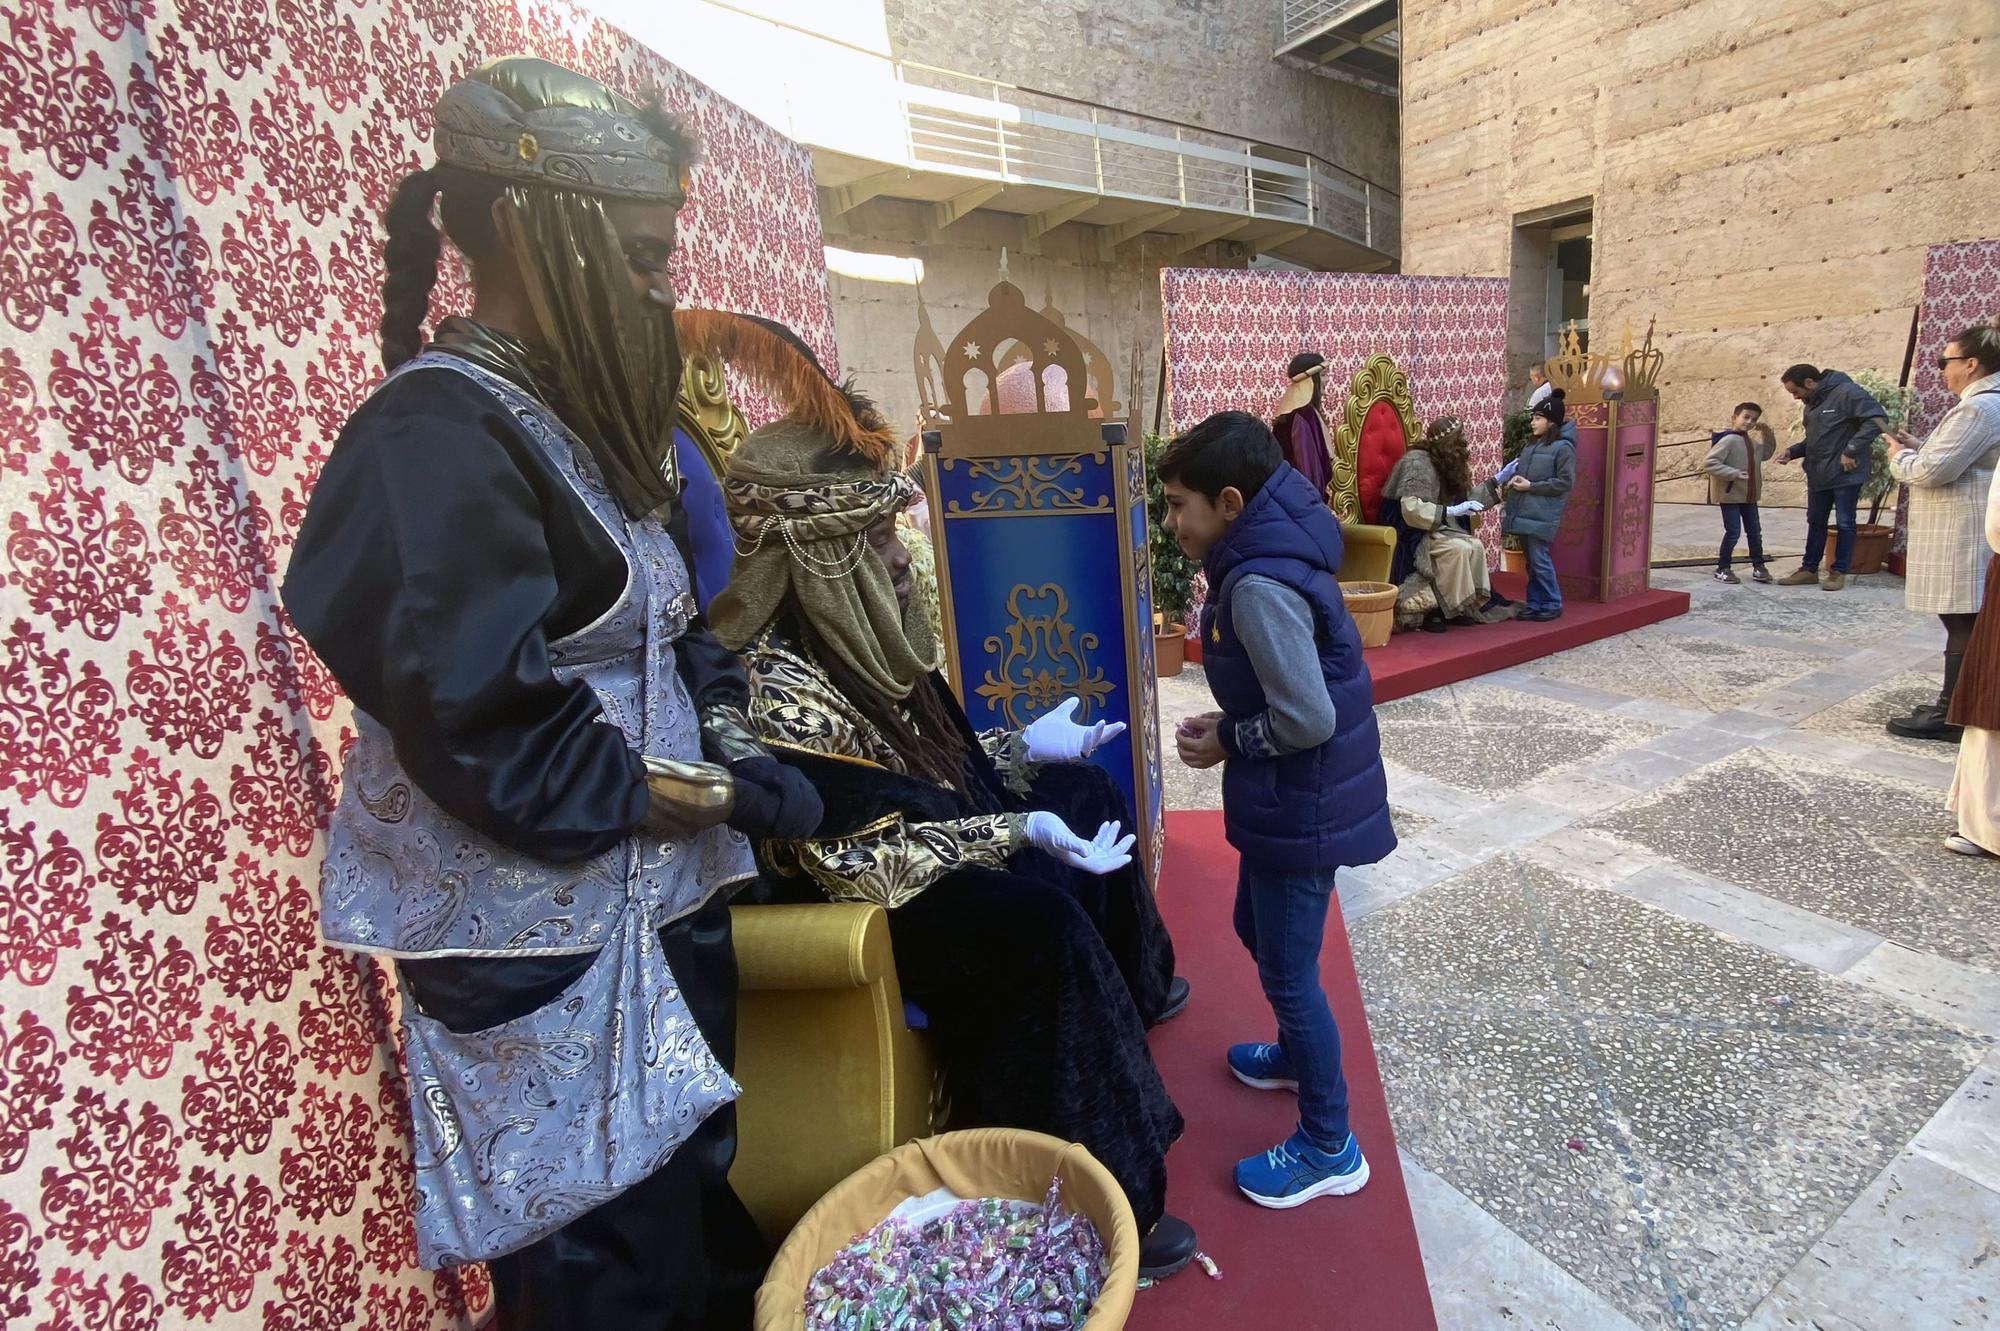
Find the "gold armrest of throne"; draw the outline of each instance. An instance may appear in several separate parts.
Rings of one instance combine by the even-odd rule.
[[[870,903],[735,906],[731,911],[739,978],[736,1078],[744,1090],[738,1104],[739,1146],[730,1180],[767,1238],[775,1244],[826,1191],[877,1156],[932,1131],[934,1068],[926,1036],[907,1027],[885,910]]]

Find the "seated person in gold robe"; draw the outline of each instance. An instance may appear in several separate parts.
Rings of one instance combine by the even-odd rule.
[[[1461,423],[1452,416],[1431,421],[1422,440],[1412,445],[1393,468],[1382,492],[1381,521],[1399,532],[1391,578],[1398,586],[1395,627],[1398,632],[1418,628],[1441,632],[1447,624],[1477,624],[1511,617],[1511,605],[1494,605],[1485,549],[1471,529],[1470,519],[1487,507],[1493,497],[1473,492],[1468,447]]]
[[[1123,829],[1132,816],[1110,775],[1083,759],[1124,730],[1066,702],[1022,730],[976,733],[938,672],[937,629],[897,526],[913,485],[895,466],[895,443],[870,404],[827,378],[807,352],[774,325],[702,339],[681,321],[682,336],[761,380],[789,414],[750,435],[729,460],[723,486],[738,553],[730,583],[711,611],[717,637],[742,652],[750,684],[750,729],[823,794],[824,815],[811,836],[766,840],[757,848],[771,898],[870,901],[885,907],[902,991],[925,1012],[958,1106],[984,1122],[1030,1129],[1084,1144],[1124,1187],[1142,1232],[1141,1271],[1157,1277],[1181,1268],[1194,1254],[1193,1228],[1165,1212],[1165,1154],[1184,1126],[1149,1054],[1145,1031],[1186,1004],[1187,984],[1173,975],[1173,947]]]

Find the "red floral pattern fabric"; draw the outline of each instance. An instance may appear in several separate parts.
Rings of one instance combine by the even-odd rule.
[[[1912,383],[1916,393],[1907,428],[1919,440],[1932,429],[1956,401],[1935,364],[1947,341],[1962,329],[2000,316],[2000,239],[1930,246],[1926,255]],[[1899,486],[1892,548],[1900,552],[1907,547],[1907,489]]]
[[[1246,410],[1269,418],[1286,385],[1284,366],[1300,350],[1316,351],[1328,360],[1322,406],[1330,441],[1341,423],[1348,383],[1370,355],[1387,353],[1408,376],[1419,428],[1435,417],[1454,414],[1465,424],[1475,478],[1489,476],[1500,467],[1502,418],[1506,407],[1506,279],[1170,268],[1161,272],[1171,420],[1182,429],[1219,410]],[[1497,563],[1499,523],[1482,522],[1479,533]]]
[[[683,300],[781,319],[835,363],[811,160],[802,149],[565,0],[18,0],[0,13],[0,488],[8,517],[0,544],[0,1146],[0,1327],[428,1331],[486,1320],[491,1288],[479,1268],[436,1276],[413,1268],[406,1097],[394,1049],[392,989],[383,970],[317,942],[315,841],[332,805],[350,728],[337,690],[276,600],[290,543],[335,433],[378,376],[379,215],[399,174],[428,159],[429,108],[446,83],[490,55],[530,52],[585,71],[634,96],[652,88],[706,140],[673,269]],[[441,283],[435,312],[463,309],[470,292],[455,270]]]

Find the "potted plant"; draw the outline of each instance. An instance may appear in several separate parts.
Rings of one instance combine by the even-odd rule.
[[[1503,421],[1502,449],[1503,465],[1514,461],[1532,436],[1529,410],[1521,409],[1507,415]],[[1525,573],[1527,569],[1525,553],[1514,536],[1502,536],[1502,570],[1511,573]]]
[[[1163,525],[1166,509],[1163,483],[1158,477],[1156,464],[1167,443],[1160,435],[1148,433],[1145,438],[1147,494],[1148,544],[1152,578],[1156,672],[1160,677],[1172,677],[1182,672],[1185,658],[1186,620],[1193,598],[1194,580],[1198,567]]]
[[[1855,547],[1848,571],[1855,576],[1881,572],[1887,558],[1894,528],[1880,523],[1881,512],[1898,487],[1889,470],[1887,441],[1880,436],[1873,443],[1869,475],[1861,488],[1860,496],[1869,506],[1865,521],[1858,524]],[[1852,376],[1884,408],[1890,432],[1900,431],[1906,426],[1915,391],[1897,385],[1883,375],[1862,370]],[[1838,532],[1830,527],[1826,534],[1826,566],[1830,567]]]

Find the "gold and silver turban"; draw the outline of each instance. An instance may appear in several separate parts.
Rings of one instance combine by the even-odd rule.
[[[601,197],[682,204],[694,151],[692,142],[676,133],[663,135],[660,124],[637,105],[589,77],[535,57],[511,56],[488,61],[446,91],[435,108],[434,148],[441,163],[511,182],[573,190]]]

